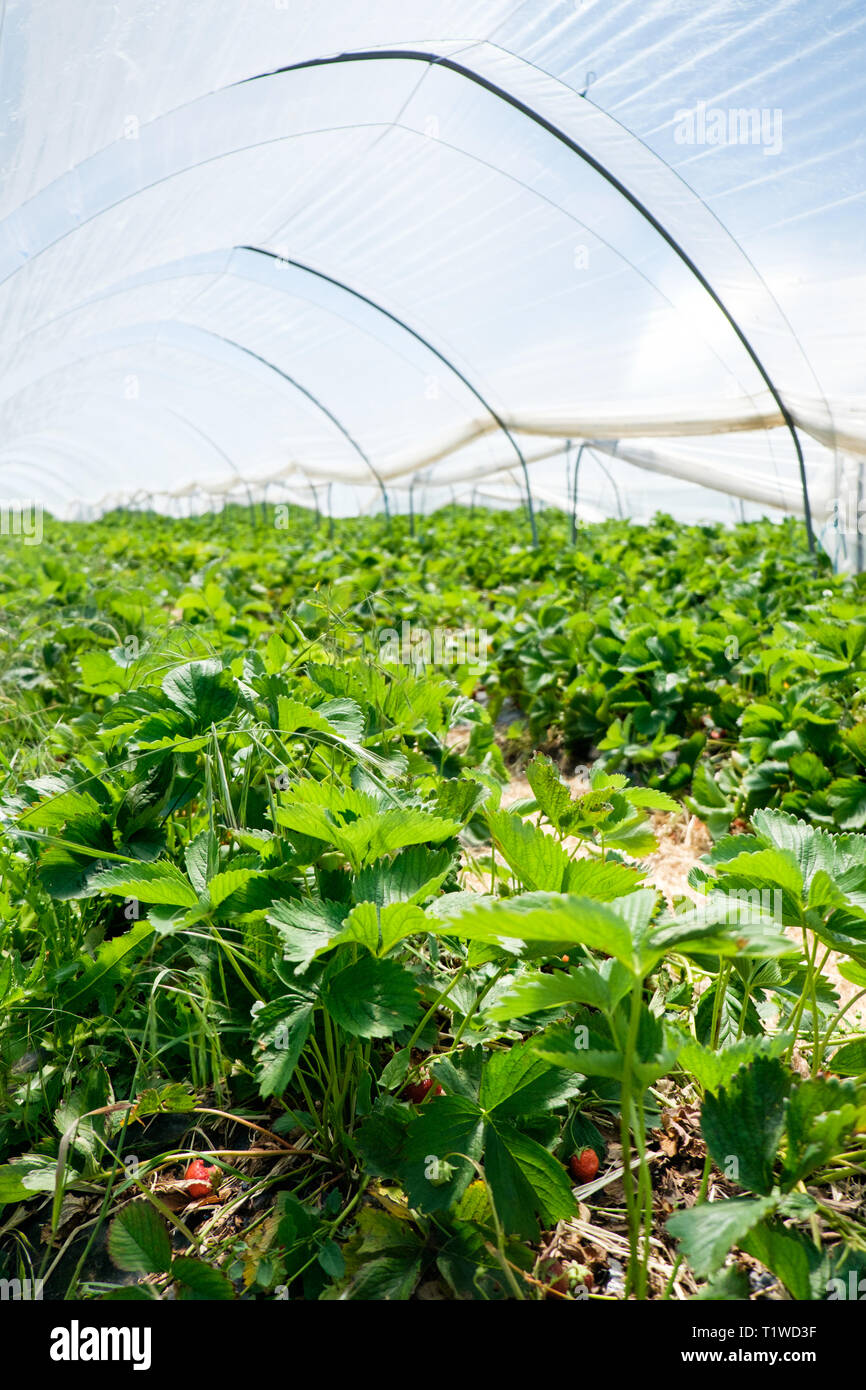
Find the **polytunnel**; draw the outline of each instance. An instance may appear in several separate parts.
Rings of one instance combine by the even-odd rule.
[[[679,520],[795,515],[840,564],[859,564],[866,420],[858,392],[866,342],[866,277],[862,271],[864,11],[852,0],[815,8],[802,0],[611,3],[604,0],[382,0],[370,6],[291,0],[81,3],[9,0],[0,32],[3,185],[0,191],[0,465],[6,502],[33,499],[67,520],[142,503],[170,513],[234,498],[287,498],[335,511],[428,509],[450,499],[504,506],[560,507],[582,517],[675,515]]]

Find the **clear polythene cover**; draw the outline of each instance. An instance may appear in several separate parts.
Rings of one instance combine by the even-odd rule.
[[[34,499],[70,518],[144,496],[166,510],[196,496],[202,506],[252,491],[312,497],[327,487],[338,511],[376,504],[384,490],[427,506],[453,494],[519,498],[525,460],[538,500],[570,506],[565,446],[589,442],[586,507],[640,516],[670,477],[666,498],[689,515],[802,512],[804,471],[818,531],[828,528],[842,490],[858,486],[866,439],[858,369],[866,356],[866,279],[862,264],[864,173],[863,14],[856,3],[621,3],[587,0],[347,4],[347,0],[201,0],[193,7],[166,0],[21,1],[7,5],[0,35],[0,493]]]

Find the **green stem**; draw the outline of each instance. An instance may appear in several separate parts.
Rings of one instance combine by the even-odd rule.
[[[481,1004],[488,993],[511,966],[511,962],[506,962],[495,974],[478,994],[474,1003],[464,1018],[454,1038],[452,1047],[456,1047],[460,1041],[471,1019],[477,1012]]]
[[[623,1077],[621,1089],[621,1136],[623,1171],[623,1184],[625,1193],[630,1252],[626,1283],[626,1298],[633,1289],[638,1269],[638,1243],[640,1216],[637,1206],[633,1175],[631,1169],[631,1118],[632,1096],[632,1068],[638,1033],[642,1000],[642,981],[636,980],[632,988],[629,1026],[623,1058]]]
[[[835,1029],[841,1019],[855,1003],[866,995],[866,989],[863,989],[853,996],[833,1017],[821,1041],[821,1057],[824,1054]]]
[[[467,958],[444,989],[439,994],[422,1018],[406,1045],[409,1050],[413,1048],[428,1022],[433,1017],[449,994],[468,969],[468,956]]]

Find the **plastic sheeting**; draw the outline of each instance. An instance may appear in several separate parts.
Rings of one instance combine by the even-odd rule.
[[[142,497],[168,509],[184,497],[317,496],[332,482],[331,505],[347,511],[419,479],[418,498],[470,494],[476,482],[507,505],[525,457],[537,499],[568,507],[563,447],[593,440],[619,490],[600,480],[595,510],[638,516],[653,497],[652,475],[670,476],[682,516],[729,515],[732,498],[770,511],[803,513],[802,482],[791,425],[801,441],[817,532],[837,527],[840,497],[858,489],[866,436],[860,374],[866,355],[866,275],[863,266],[865,12],[855,0],[816,7],[801,0],[617,0],[381,0],[367,7],[340,0],[200,0],[187,8],[169,0],[8,0],[0,33],[0,490],[72,517]]]

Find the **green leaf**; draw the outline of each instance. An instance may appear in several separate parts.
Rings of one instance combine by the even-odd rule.
[[[792,1082],[791,1074],[778,1058],[759,1057],[737,1073],[726,1088],[721,1088],[717,1095],[707,1094],[701,1111],[701,1128],[712,1158],[723,1172],[729,1173],[731,1159],[736,1159],[737,1169],[732,1175],[740,1185],[757,1194],[766,1195],[772,1190],[774,1183],[773,1168],[780,1139],[784,1130],[786,1104]]]
[[[716,1092],[728,1084],[739,1069],[759,1055],[774,1057],[782,1056],[791,1042],[791,1035],[785,1034],[770,1038],[758,1036],[746,1037],[718,1049],[703,1046],[693,1038],[689,1038],[680,1049],[678,1060],[685,1072],[692,1075],[705,1090]]]
[[[384,1256],[364,1263],[340,1295],[342,1299],[372,1301],[406,1301],[410,1299],[420,1278],[422,1266],[421,1258],[411,1253]]]
[[[439,933],[505,945],[509,943],[548,943],[566,947],[579,943],[613,956],[630,970],[642,963],[636,953],[629,927],[612,908],[587,898],[538,893],[484,904],[439,923],[428,918],[428,928]]]
[[[372,954],[383,956],[406,937],[426,930],[426,919],[420,907],[398,901],[380,909],[371,902],[359,903],[349,914],[338,937],[339,942],[353,941],[365,946]]]
[[[359,745],[364,735],[365,725],[365,718],[361,707],[355,699],[344,697],[338,697],[323,702],[316,707],[315,714],[321,719],[326,720],[327,724],[338,738],[353,745]]]
[[[673,813],[679,813],[682,809],[681,804],[665,792],[650,788],[638,788],[632,787],[624,791],[625,798],[633,805],[643,809]]]
[[[170,1240],[165,1222],[148,1200],[138,1200],[123,1208],[110,1224],[108,1239],[109,1256],[118,1268],[135,1273],[164,1273],[169,1271],[172,1261]]]
[[[412,975],[395,961],[366,956],[331,976],[322,987],[322,1001],[335,1022],[352,1035],[366,1038],[391,1036],[402,1027],[416,1020],[420,1003],[418,987]]]
[[[536,753],[526,768],[526,775],[540,810],[547,820],[558,830],[562,830],[575,806],[568,788],[561,780],[550,758],[542,753]]]
[[[695,1301],[749,1301],[751,1290],[747,1274],[735,1264],[723,1269],[713,1276],[708,1284],[704,1285],[695,1297]]]
[[[90,881],[90,886],[98,891],[135,899],[143,903],[187,907],[192,908],[198,906],[198,895],[189,881],[173,863],[164,860],[154,864],[142,864],[135,866],[118,866],[110,868],[94,876]]]
[[[0,1204],[8,1203],[12,1204],[34,1197],[39,1191],[51,1191],[55,1189],[57,1173],[55,1159],[41,1156],[27,1155],[0,1167]]]
[[[333,1279],[339,1279],[345,1274],[346,1268],[345,1260],[339,1246],[334,1240],[325,1243],[318,1252],[318,1262],[324,1271]]]
[[[643,878],[643,871],[612,860],[586,859],[572,859],[569,863],[563,882],[563,891],[571,895],[589,897],[601,902],[611,902],[638,889]]]
[[[407,1132],[412,1121],[406,1106],[400,1104],[391,1097],[380,1098],[376,1103],[375,1111],[365,1119],[355,1137],[355,1145],[364,1163],[366,1174],[373,1176],[395,1178],[398,1174]],[[422,1114],[433,1107],[429,1105],[422,1110]]]
[[[493,1053],[484,1068],[479,1096],[480,1107],[496,1120],[541,1114],[562,1105],[578,1091],[579,1087],[573,1073],[552,1067],[528,1042],[514,1045],[507,1051]]]
[[[730,898],[722,897],[720,907],[715,907],[711,897],[708,907],[700,906],[666,917],[650,935],[648,944],[660,952],[675,951],[680,954],[695,956],[709,955],[747,959],[773,959],[798,955],[800,948],[784,935],[779,924],[773,916],[752,909],[746,904],[737,902],[732,906]],[[744,920],[727,924],[730,917],[741,913]]]
[[[113,975],[122,975],[124,966],[129,968],[136,955],[149,944],[154,934],[152,925],[147,921],[135,922],[128,931],[107,941],[101,942],[93,957],[84,957],[84,969],[80,977],[63,996],[64,1008],[83,1007],[85,1001],[93,997],[106,988]]]
[[[845,979],[861,988],[866,988],[866,965],[854,960],[840,961],[837,967],[840,975]]]
[[[281,737],[286,738],[299,731],[315,731],[330,734],[334,732],[328,720],[323,715],[300,702],[281,695],[277,699],[278,724],[277,731]]]
[[[599,972],[588,966],[567,971],[557,970],[551,973],[539,971],[527,971],[513,980],[490,1008],[485,1010],[485,1017],[495,1021],[507,1021],[555,1008],[562,1008],[571,1004],[587,1004],[600,1009],[608,1007],[610,999],[608,983]]]
[[[793,852],[774,849],[766,849],[748,853],[742,853],[724,864],[725,876],[733,876],[747,883],[754,884],[759,888],[774,886],[788,892],[796,899],[801,899],[803,894],[803,876]]]
[[[235,1293],[232,1283],[224,1272],[194,1257],[178,1256],[173,1260],[171,1267],[172,1278],[179,1284],[179,1298],[183,1301],[229,1301],[235,1299]]]
[[[836,1073],[845,1076],[859,1076],[866,1073],[866,1041],[860,1040],[842,1046],[833,1054],[829,1064]]]
[[[277,821],[289,829],[330,844],[345,854],[356,869],[396,850],[414,845],[440,842],[457,834],[461,823],[430,815],[419,809],[409,807],[360,816],[339,825],[324,807],[301,803],[277,806]]]
[[[257,1073],[261,1097],[281,1094],[289,1084],[308,1037],[316,998],[313,993],[295,989],[256,1012],[254,1025],[257,1048]]]
[[[575,1214],[577,1207],[566,1170],[544,1147],[507,1124],[497,1120],[488,1127],[485,1148],[485,1172],[497,1214],[506,1232],[527,1240],[534,1240],[538,1236],[540,1216],[545,1230]]]
[[[482,1153],[484,1129],[483,1118],[477,1104],[461,1096],[444,1095],[423,1106],[408,1128],[399,1173],[411,1206],[427,1213],[445,1210],[460,1197],[477,1173],[469,1159],[479,1160]]]
[[[272,904],[265,920],[277,928],[282,947],[283,958],[296,964],[301,974],[319,954],[330,949],[336,942],[342,930],[346,913],[345,905],[322,899],[306,898],[299,900],[278,900]]]
[[[487,818],[493,842],[524,887],[530,890],[561,892],[569,868],[569,856],[558,842],[538,826],[508,811],[489,812]]]
[[[207,889],[212,909],[217,909],[228,899],[249,883],[252,878],[259,877],[254,869],[247,868],[230,868],[222,872],[216,873],[209,881]]]
[[[405,1080],[412,1062],[411,1048],[406,1047],[396,1052],[390,1059],[382,1071],[379,1079],[380,1085],[384,1090],[393,1090],[401,1086]]]
[[[184,852],[184,859],[190,880],[197,893],[206,891],[208,879],[215,873],[218,860],[218,841],[210,828],[203,830],[190,841]]]
[[[787,1147],[782,1182],[789,1190],[842,1150],[844,1143],[855,1127],[858,1115],[857,1088],[853,1083],[824,1078],[799,1081],[789,1098],[786,1117]]]
[[[814,1262],[820,1261],[821,1255],[806,1237],[776,1221],[767,1220],[757,1224],[750,1232],[741,1238],[739,1244],[743,1251],[758,1260],[780,1279],[796,1301],[811,1301],[816,1295],[812,1285],[811,1273]]]
[[[667,1220],[667,1228],[680,1243],[681,1251],[699,1278],[707,1278],[720,1268],[731,1249],[742,1244],[749,1234],[764,1218],[775,1210],[779,1200],[773,1196],[758,1199],[742,1198],[700,1204],[676,1213]]]
[[[221,663],[217,658],[187,663],[175,668],[166,675],[162,682],[162,690],[172,705],[189,719],[197,732],[209,729],[212,723],[218,723],[233,711],[237,698],[237,692],[230,673],[223,671]]]
[[[356,903],[371,902],[383,907],[399,902],[419,904],[436,893],[451,870],[454,860],[453,853],[448,848],[432,851],[420,846],[411,846],[397,853],[391,861],[380,860],[362,869],[353,883],[353,896]]]

